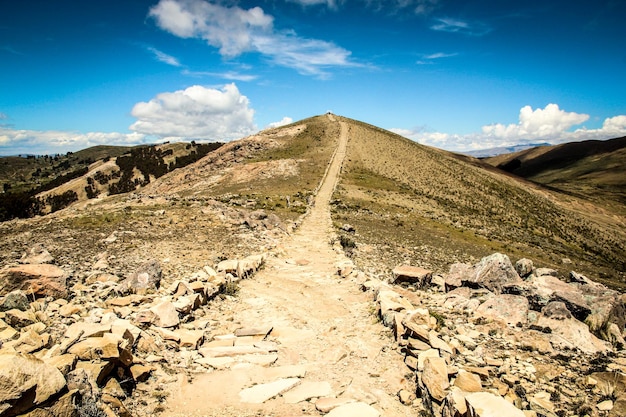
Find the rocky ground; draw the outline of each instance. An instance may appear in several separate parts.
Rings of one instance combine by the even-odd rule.
[[[332,228],[329,205],[345,152],[347,129],[342,125],[340,144],[307,216],[291,225],[266,212],[232,206],[211,199],[181,199],[136,195],[112,202],[106,211],[69,211],[46,218],[2,224],[7,236],[1,243],[0,354],[0,416],[102,416],[158,415],[169,416],[288,416],[299,415],[357,416],[610,416],[626,415],[626,355],[623,350],[624,302],[622,295],[573,272],[563,277],[524,258],[513,263],[504,254],[494,254],[474,264],[456,263],[442,275],[406,264],[374,277],[362,271],[381,269],[349,260]],[[63,224],[73,224],[72,233],[63,231]]]

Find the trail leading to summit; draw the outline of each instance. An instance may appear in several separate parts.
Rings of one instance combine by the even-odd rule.
[[[216,369],[203,374],[195,374],[190,383],[185,376],[180,376],[165,404],[167,416],[248,416],[257,415],[288,416],[325,414],[333,405],[342,404],[344,412],[366,415],[402,416],[414,414],[414,410],[401,404],[395,396],[400,389],[409,387],[410,382],[404,378],[406,368],[387,331],[376,319],[372,311],[371,295],[362,292],[354,279],[337,276],[338,266],[348,261],[343,254],[332,246],[334,237],[330,214],[330,200],[340,173],[348,142],[348,125],[328,115],[332,122],[341,123],[339,143],[317,192],[314,204],[295,233],[287,237],[267,260],[265,268],[251,279],[243,281],[237,299],[224,305],[219,314],[230,321],[229,330],[239,336],[217,335],[204,352]]]

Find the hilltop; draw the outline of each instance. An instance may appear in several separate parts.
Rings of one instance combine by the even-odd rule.
[[[359,121],[327,113],[219,146],[197,161],[141,183],[132,191],[79,201],[48,215],[0,222],[0,360],[0,377],[9,382],[11,395],[0,401],[0,414],[17,415],[28,411],[50,415],[148,415],[179,416],[328,415],[400,416],[405,415],[524,415],[521,411],[546,415],[621,415],[626,409],[625,301],[623,296],[626,229],[620,216],[593,201],[569,195],[506,173],[480,160],[431,148]],[[16,365],[27,371],[24,380],[33,381],[45,371],[47,386],[17,383],[9,370]]]

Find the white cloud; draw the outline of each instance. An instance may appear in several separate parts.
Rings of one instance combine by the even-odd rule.
[[[80,133],[76,132],[60,131],[49,131],[19,130],[0,126],[0,154],[6,155],[29,154],[45,154],[64,153],[70,151],[74,151],[97,145],[109,145],[126,146],[146,143],[148,138],[144,134],[134,133],[126,134],[113,132],[109,133],[99,132]]]
[[[183,70],[181,74],[194,77],[202,77],[206,76],[222,78],[231,81],[236,81],[249,82],[258,79],[257,75],[246,74],[242,74],[237,72],[231,71],[221,72],[199,71],[195,71]]]
[[[454,57],[458,55],[458,53],[447,53],[440,52],[436,53],[423,55],[421,59],[416,62],[419,65],[425,65],[434,64],[436,60],[439,60],[445,58],[449,58]]]
[[[268,124],[266,128],[270,129],[271,128],[275,128],[287,125],[293,123],[293,119],[290,117],[286,117],[288,116],[284,117],[279,121],[271,123]]]
[[[391,10],[392,13],[403,13],[408,10],[417,15],[428,15],[438,8],[441,2],[440,0],[361,0],[366,6],[377,11],[381,11],[382,10],[387,11]],[[342,0],[339,4],[343,4],[347,2],[346,0]]]
[[[287,1],[300,4],[304,6],[322,5],[326,5],[330,8],[332,9],[336,9],[337,7],[337,2],[334,0],[287,0]]]
[[[556,140],[573,126],[581,124],[589,119],[589,115],[561,110],[557,104],[549,104],[543,109],[539,109],[534,110],[529,106],[525,106],[520,110],[519,119],[519,123],[507,125],[499,124],[494,124],[482,127],[482,131],[484,135],[508,140],[535,139]]]
[[[149,101],[136,103],[131,112],[138,120],[129,127],[132,131],[147,135],[153,135],[168,140],[201,139],[219,141],[236,139],[250,134],[257,130],[253,122],[254,111],[250,106],[248,98],[240,93],[236,85],[232,83],[224,86],[221,90],[195,85],[179,91],[161,93]]]
[[[626,115],[621,115],[610,118],[605,119],[602,130],[609,132],[624,133],[626,130]]]
[[[153,47],[149,47],[148,50],[149,51],[153,53],[158,61],[165,63],[169,65],[177,67],[181,67],[182,65],[179,61],[178,59],[159,50]]]
[[[453,151],[466,151],[541,142],[547,142],[553,144],[594,139],[601,140],[613,138],[626,135],[626,115],[620,115],[606,119],[600,129],[588,129],[584,126],[572,131],[572,128],[589,120],[589,115],[580,113],[563,111],[557,104],[548,104],[544,109],[539,108],[534,110],[529,106],[525,106],[519,110],[519,123],[506,125],[498,123],[483,126],[479,132],[464,135],[438,132],[429,132],[422,128],[408,129],[389,129],[394,132],[423,144]]]
[[[484,23],[478,21],[470,22],[452,18],[438,18],[431,26],[431,30],[453,33],[458,33],[471,36],[482,36],[490,32],[491,28]]]
[[[0,120],[7,120],[9,118],[8,115],[7,115],[4,113],[0,112]]]
[[[232,58],[247,52],[257,52],[267,57],[274,63],[294,69],[303,74],[325,77],[329,74],[324,70],[331,67],[359,66],[350,60],[350,51],[340,47],[331,42],[321,40],[302,38],[293,31],[275,29],[273,17],[265,13],[259,6],[246,10],[237,6],[227,7],[202,0],[162,0],[150,9],[149,16],[153,17],[160,28],[182,38],[197,38],[205,40],[209,45],[219,49],[221,56]]]

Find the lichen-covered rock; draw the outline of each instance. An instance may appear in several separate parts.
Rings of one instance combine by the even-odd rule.
[[[533,271],[534,266],[532,260],[524,258],[522,258],[517,261],[515,265],[515,269],[521,278],[527,278]]]
[[[0,301],[0,311],[4,312],[13,309],[17,309],[22,311],[26,311],[29,307],[30,303],[27,296],[24,292],[20,290],[16,290],[9,293],[4,297]]]
[[[473,286],[488,289],[497,294],[501,293],[503,285],[514,283],[521,283],[522,281],[507,255],[496,253],[482,259],[479,263],[475,265],[473,275],[463,281],[469,286]]]
[[[125,280],[123,286],[125,290],[132,293],[141,294],[151,293],[155,292],[159,289],[162,276],[162,271],[159,262],[156,260],[152,260],[143,264]]]

